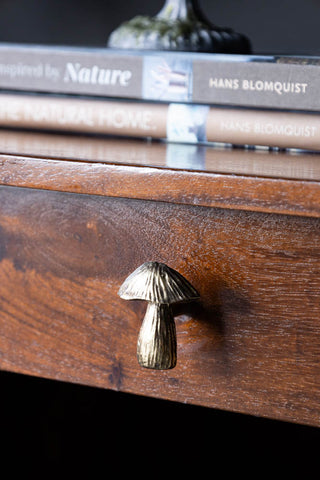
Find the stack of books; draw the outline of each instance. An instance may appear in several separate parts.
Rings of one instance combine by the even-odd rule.
[[[320,150],[320,81],[319,77],[320,57],[270,56],[148,51],[130,51],[102,48],[61,47],[11,44],[0,44],[0,126],[4,127],[98,134],[114,136],[148,138],[169,142],[239,146],[252,148],[263,147],[277,149]]]

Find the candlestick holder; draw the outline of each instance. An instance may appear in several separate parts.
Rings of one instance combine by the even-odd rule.
[[[153,17],[139,15],[123,23],[111,33],[107,43],[108,48],[115,48],[149,50],[160,50],[219,53],[251,54],[251,45],[249,39],[244,35],[236,32],[229,28],[224,28],[216,26],[207,19],[200,8],[197,0],[166,0],[160,12]]]

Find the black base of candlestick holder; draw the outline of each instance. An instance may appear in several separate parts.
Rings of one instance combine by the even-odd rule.
[[[108,48],[114,48],[148,50],[163,50],[196,52],[219,53],[250,54],[252,50],[250,41],[246,36],[231,29],[219,27],[211,23],[204,15],[200,9],[197,0],[166,0],[164,6],[157,15],[150,17],[141,15],[123,23],[111,33],[107,43]]]

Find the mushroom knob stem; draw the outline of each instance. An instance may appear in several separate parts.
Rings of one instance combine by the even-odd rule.
[[[176,350],[176,332],[174,320],[170,305],[163,304],[149,303],[147,309],[139,334],[137,348],[137,356],[139,364],[143,367],[160,370],[169,369],[175,367],[177,359]]]
[[[177,350],[176,333],[174,319],[171,307],[171,304],[179,302],[189,302],[199,298],[199,294],[189,282],[180,274],[176,271],[161,263],[155,262],[146,262],[129,275],[120,288],[119,292],[119,296],[124,299],[129,300],[139,299],[148,301],[148,307],[139,334],[137,348],[137,356],[139,364],[143,367],[159,370],[170,369],[176,366],[177,359],[176,348]]]

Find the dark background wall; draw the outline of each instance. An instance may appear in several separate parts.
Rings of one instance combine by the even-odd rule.
[[[163,5],[163,0],[100,0],[0,0],[0,41],[80,45],[103,46],[110,32],[122,22],[138,14],[155,15]],[[320,0],[199,0],[199,4],[209,19],[219,26],[228,26],[240,32],[246,33],[252,41],[255,53],[289,53],[320,54],[320,31],[319,27],[320,9]]]

